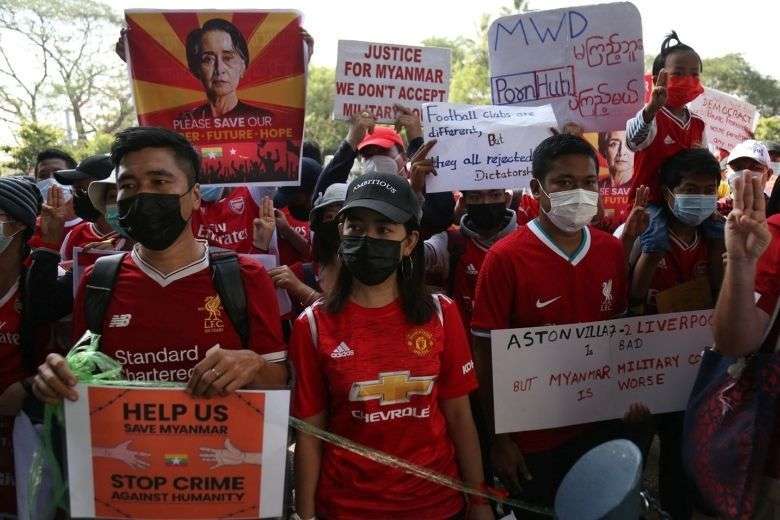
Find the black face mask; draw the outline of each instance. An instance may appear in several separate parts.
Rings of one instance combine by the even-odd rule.
[[[101,214],[92,204],[88,195],[78,190],[74,190],[73,195],[73,204],[75,215],[86,221],[93,222],[97,221],[101,215]]]
[[[185,195],[148,193],[141,193],[118,201],[119,217],[119,224],[133,240],[152,250],[160,251],[168,248],[174,243],[189,223],[181,217],[180,200]]]
[[[338,252],[340,241],[338,226],[338,221],[334,219],[328,222],[321,222],[312,227],[314,234],[312,246],[314,260],[321,263],[326,263],[331,261]]]
[[[340,253],[343,262],[346,267],[355,278],[365,285],[372,286],[382,283],[397,269],[400,263],[401,245],[400,241],[377,239],[365,236],[359,237],[345,236],[341,238]]]
[[[299,205],[287,205],[289,211],[292,216],[299,220],[303,220],[305,221],[309,219],[309,215],[310,209],[307,204],[303,204]]]
[[[493,230],[500,226],[504,221],[506,213],[506,205],[502,202],[500,203],[478,204],[471,204],[467,205],[467,214],[469,219],[478,230]]]

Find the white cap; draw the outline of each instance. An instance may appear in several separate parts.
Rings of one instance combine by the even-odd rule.
[[[91,202],[94,207],[103,214],[105,215],[105,196],[109,187],[116,185],[116,172],[114,169],[108,177],[102,180],[94,181],[89,184],[87,192]]]
[[[735,146],[728,157],[728,163],[740,158],[750,158],[769,168],[771,160],[766,146],[761,142],[750,139],[742,142]]]

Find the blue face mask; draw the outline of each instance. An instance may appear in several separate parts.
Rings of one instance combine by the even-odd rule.
[[[206,202],[214,202],[222,198],[224,188],[219,186],[201,186],[200,191],[201,195],[201,199]]]
[[[717,201],[716,195],[694,195],[674,194],[674,204],[671,208],[672,212],[677,219],[683,223],[690,226],[697,226],[709,217],[715,212]]]
[[[111,205],[107,205],[105,209],[105,219],[108,224],[112,229],[114,231],[123,237],[128,238],[126,233],[119,223],[119,212],[118,207],[115,203]]]

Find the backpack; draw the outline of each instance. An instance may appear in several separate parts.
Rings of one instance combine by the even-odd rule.
[[[246,297],[237,254],[232,251],[219,248],[209,247],[209,257],[213,283],[223,306],[233,326],[241,340],[242,347],[247,348],[249,341],[249,323],[246,306]],[[90,278],[87,282],[84,305],[85,318],[88,329],[95,334],[102,334],[104,318],[121,265],[126,253],[99,257],[94,266]]]

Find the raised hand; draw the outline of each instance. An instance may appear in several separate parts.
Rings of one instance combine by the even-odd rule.
[[[308,31],[301,26],[300,32],[304,42],[307,47],[307,61],[306,65],[308,65],[314,52],[314,43],[315,43],[314,39]]]
[[[638,188],[636,192],[634,205],[628,217],[627,217],[621,238],[628,240],[633,244],[633,241],[644,232],[648,225],[649,219],[647,212],[645,211],[649,194],[649,188],[643,185]]]
[[[395,130],[400,133],[401,129],[405,129],[407,140],[409,141],[422,136],[422,128],[420,118],[411,109],[399,104],[394,104],[394,109],[396,112]]]
[[[123,27],[120,32],[120,35],[115,45],[115,52],[118,56],[123,62],[127,62],[126,50],[125,45],[125,36],[127,32],[127,28]]]
[[[42,204],[40,225],[41,227],[41,237],[44,242],[48,244],[61,244],[65,233],[64,226],[68,216],[69,209],[61,188],[56,185],[52,185],[48,192],[46,204]]]
[[[376,124],[376,119],[370,112],[363,112],[351,115],[350,126],[346,140],[355,150],[366,134],[372,133]]]
[[[648,106],[653,115],[666,104],[668,94],[667,91],[667,86],[668,74],[666,70],[662,68],[658,73],[651,95],[651,99]]]
[[[412,189],[417,193],[424,193],[427,174],[437,175],[433,162],[427,155],[438,141],[434,139],[424,143],[411,159],[410,182]]]
[[[766,204],[761,179],[748,170],[743,170],[736,178],[734,182],[734,206],[727,218],[725,228],[725,240],[727,253],[729,261],[740,260],[756,261],[767,248],[771,241],[771,234],[766,223]]]
[[[261,201],[258,217],[253,220],[253,243],[254,247],[265,252],[269,249],[270,244],[276,225],[276,220],[274,213],[273,201],[269,196],[264,196]]]

